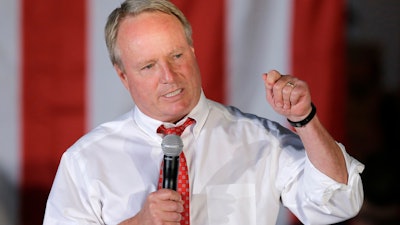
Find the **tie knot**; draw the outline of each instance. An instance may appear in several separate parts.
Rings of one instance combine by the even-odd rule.
[[[173,134],[180,136],[182,134],[186,127],[196,122],[195,120],[189,117],[182,125],[174,127],[168,128],[167,128],[163,125],[162,125],[157,129],[157,133],[160,133],[164,135]]]

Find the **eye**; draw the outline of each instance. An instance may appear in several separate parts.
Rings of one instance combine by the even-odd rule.
[[[142,70],[148,70],[154,67],[154,64],[149,64],[145,65],[145,66],[140,69]]]
[[[182,57],[183,54],[181,53],[177,54],[176,55],[175,53],[174,58],[178,59]]]

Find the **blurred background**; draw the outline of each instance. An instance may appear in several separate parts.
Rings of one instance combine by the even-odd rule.
[[[400,224],[400,200],[398,175],[400,108],[400,0],[255,0],[251,1],[233,0],[218,1],[204,0],[172,0],[186,14],[193,27],[194,44],[202,73],[204,93],[212,99],[237,106],[245,111],[267,117],[287,125],[285,119],[274,113],[266,103],[261,74],[272,69],[298,76],[309,83],[320,118],[337,141],[345,143],[347,151],[367,166],[362,175],[365,190],[365,203],[358,216],[340,224],[351,225]],[[132,108],[133,103],[121,84],[109,61],[104,42],[103,28],[108,15],[122,0],[0,0],[0,225],[29,224],[42,224],[45,203],[62,153],[82,135],[101,123],[110,120]],[[283,225],[299,224],[291,214],[282,209],[278,224]]]

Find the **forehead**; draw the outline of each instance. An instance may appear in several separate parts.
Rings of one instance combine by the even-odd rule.
[[[158,11],[151,11],[149,12],[143,12],[137,15],[133,16],[129,16],[123,19],[120,24],[118,33],[117,40],[122,38],[122,34],[126,35],[127,34],[132,37],[137,37],[140,35],[152,35],[153,33],[157,33],[163,31],[171,31],[175,32],[184,33],[184,28],[179,19],[172,15]]]
[[[153,50],[157,50],[156,52],[162,51],[164,50],[169,52],[171,47],[176,48],[183,45],[187,45],[187,42],[183,26],[175,16],[157,11],[151,12],[144,12],[138,15],[125,18],[120,25],[117,38],[117,48],[120,54],[127,51],[131,53],[146,54],[151,54]]]

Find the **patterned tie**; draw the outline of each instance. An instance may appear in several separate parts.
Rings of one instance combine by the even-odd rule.
[[[182,216],[181,225],[185,224],[186,225],[190,225],[190,217],[189,212],[190,208],[189,201],[189,181],[188,170],[185,156],[182,150],[180,155],[180,159],[178,175],[178,186],[177,190],[181,195],[184,202],[184,210],[181,214]],[[163,124],[157,129],[157,133],[160,133],[164,135],[173,134],[180,136],[182,134],[186,127],[196,122],[193,118],[188,118],[183,124],[177,127],[165,128]],[[160,190],[162,187],[163,176],[162,171],[163,165],[161,165],[158,187]]]

